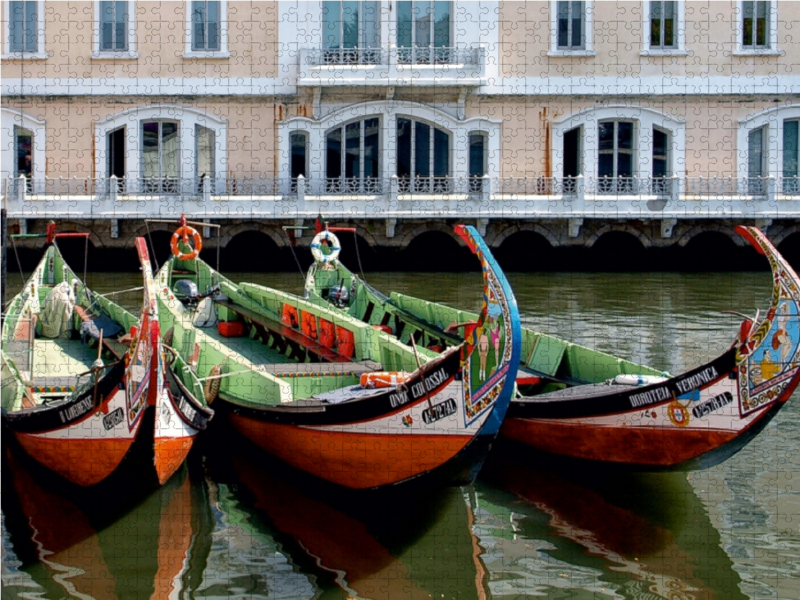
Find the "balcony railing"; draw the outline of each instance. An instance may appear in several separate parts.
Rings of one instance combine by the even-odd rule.
[[[280,196],[296,194],[300,186],[307,195],[379,195],[395,191],[400,194],[472,194],[490,191],[495,194],[530,195],[648,196],[667,197],[766,197],[772,195],[800,196],[800,178],[795,176],[782,178],[769,177],[749,178],[719,177],[618,177],[507,177],[427,176],[378,178],[374,177],[294,178],[268,176],[255,173],[245,173],[217,177],[173,178],[57,178],[27,179],[22,176],[8,179],[8,197],[33,196],[106,196],[178,195],[187,197],[218,196]]]
[[[479,48],[440,47],[428,46],[414,46],[416,47],[364,48],[360,47],[355,48],[315,49],[305,50],[306,64],[310,66],[341,65],[387,65],[391,62],[406,65],[444,65],[448,64],[479,65]]]

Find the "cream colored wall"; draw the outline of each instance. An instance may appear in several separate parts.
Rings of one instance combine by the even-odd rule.
[[[232,1],[228,3],[228,46],[230,58],[197,59],[183,57],[186,45],[186,13],[188,2],[136,2],[136,45],[139,59],[119,59],[93,58],[95,3],[91,1],[59,2],[45,2],[45,50],[50,56],[45,60],[4,60],[4,71],[15,73],[22,61],[27,78],[47,78],[158,77],[163,78],[210,77],[275,77],[278,73],[278,7],[276,2],[244,2]],[[2,2],[3,15],[2,40],[5,49],[7,2]]]
[[[714,176],[737,177],[737,133],[740,120],[778,105],[770,98],[757,101],[750,99],[704,98],[688,101],[677,99],[652,100],[637,98],[628,101],[632,108],[638,106],[650,108],[685,121],[686,135],[685,172],[675,173],[692,177],[709,177]],[[553,136],[551,131],[549,148],[547,144],[547,124],[570,116],[583,110],[603,106],[590,99],[523,99],[499,101],[496,97],[490,108],[479,102],[469,102],[467,116],[491,113],[491,118],[502,119],[501,163],[500,174],[505,177],[538,177],[546,174],[548,162],[546,158],[548,149],[553,147]],[[633,115],[624,106],[619,109],[620,118]],[[595,126],[593,120],[586,126]],[[551,171],[552,176],[562,175]],[[788,98],[781,103],[789,104]]]
[[[738,45],[737,23],[738,5],[736,1],[703,2],[692,0],[685,3],[685,46],[688,56],[649,57],[641,55],[643,30],[642,15],[646,2],[594,2],[593,40],[596,56],[580,57],[548,57],[550,49],[550,2],[500,2],[501,73],[506,77],[656,76],[691,77],[730,76],[737,73],[796,74],[800,69],[800,36],[796,33],[800,27],[800,2],[778,2],[777,8],[779,56],[732,56]]]
[[[135,106],[146,106],[157,104],[192,108],[206,112],[227,122],[228,138],[227,150],[228,173],[254,172],[266,176],[276,175],[276,150],[275,123],[281,114],[281,107],[272,101],[253,99],[217,99],[192,102],[182,99],[160,98],[127,98],[123,101],[116,102],[108,98],[87,99],[77,98],[70,101],[59,98],[45,100],[40,97],[33,99],[4,101],[4,106],[15,111],[20,109],[26,114],[46,121],[46,176],[51,177],[105,177],[103,164],[95,173],[95,158],[94,135],[96,122]]]

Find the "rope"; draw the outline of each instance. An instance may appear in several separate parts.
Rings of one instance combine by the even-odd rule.
[[[356,234],[355,227],[353,232],[357,258],[360,273],[363,281],[366,283],[366,278],[365,278],[361,261],[357,234]]]
[[[157,261],[155,249],[154,245],[152,241],[151,233],[149,228],[149,224],[147,220],[145,220],[147,231],[148,239],[151,247],[153,264],[155,265],[155,271],[158,272],[159,268]]]

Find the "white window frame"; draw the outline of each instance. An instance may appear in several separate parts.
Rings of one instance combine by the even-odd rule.
[[[778,9],[778,2],[775,0],[770,1],[769,6],[768,25],[769,29],[768,33],[769,47],[765,48],[749,48],[744,46],[743,39],[744,0],[737,0],[737,12],[734,22],[736,41],[735,49],[731,54],[735,56],[779,56],[783,54],[778,47],[778,17],[777,13]]]
[[[207,50],[192,50],[192,0],[185,1],[185,49],[183,54],[183,58],[192,58],[223,59],[230,58],[230,53],[228,47],[228,4],[227,0],[219,0],[220,8],[220,49],[211,51]]]
[[[45,50],[45,23],[44,0],[36,0],[37,8],[37,51],[12,51],[10,46],[11,42],[11,0],[5,0],[3,4],[5,12],[5,38],[3,50],[2,59],[39,60],[44,60],[50,57]]]
[[[380,115],[369,115],[340,123],[331,127],[324,132],[325,138],[325,160],[324,171],[326,179],[328,170],[327,155],[327,136],[334,130],[339,130],[342,132],[340,153],[340,179],[347,179],[345,172],[347,150],[346,149],[346,127],[354,123],[359,123],[359,173],[364,173],[365,157],[365,121],[377,118],[379,122],[378,127],[379,136],[378,145],[380,150],[383,146],[383,138],[385,134],[382,122]],[[379,150],[378,163],[379,169],[379,173],[374,179],[380,180],[383,169],[382,161],[384,158],[383,153]],[[365,180],[368,178],[364,175],[360,175],[357,179]],[[308,155],[306,155],[306,163],[308,163]]]
[[[95,0],[94,5],[94,20],[93,51],[91,57],[94,60],[102,59],[125,60],[133,60],[138,59],[136,36],[136,0],[127,0],[128,10],[127,39],[128,49],[123,51],[115,50],[101,50],[100,46],[101,42],[101,18],[100,0]]]
[[[627,177],[636,176],[637,171],[641,171],[641,159],[640,152],[637,142],[640,136],[640,126],[637,120],[624,117],[618,117],[614,118],[605,118],[597,121],[597,127],[604,123],[610,123],[614,124],[612,138],[613,146],[609,153],[614,157],[612,161],[614,174],[611,178],[616,179]],[[632,147],[629,149],[620,149],[618,146],[618,131],[619,123],[630,123],[632,127],[632,137],[631,141]],[[620,154],[630,154],[631,160],[632,176],[620,176],[618,165]],[[608,152],[610,151],[600,151],[598,139],[597,152],[597,170],[599,171],[600,152]]]
[[[777,178],[782,176],[784,158],[783,153],[783,130],[785,121],[800,119],[800,103],[788,106],[771,108],[757,113],[739,121],[737,136],[737,154],[738,160],[737,169],[739,178],[748,178],[749,150],[748,138],[751,131],[762,127],[766,127],[763,145],[765,156],[765,169],[764,176]]]
[[[32,176],[33,180],[42,180],[46,175],[46,122],[14,109],[3,107],[0,111],[0,121],[2,121],[2,136],[0,150],[3,178],[13,177],[15,172],[16,151],[14,127],[17,127],[31,131],[33,135],[32,144],[32,159],[33,163]]]
[[[469,134],[478,131],[486,133],[487,147],[485,151],[488,156],[501,156],[500,142],[502,121],[479,117],[460,120],[454,114],[428,105],[415,102],[398,100],[379,100],[338,107],[318,120],[305,117],[295,117],[278,123],[278,146],[281,176],[288,180],[291,176],[291,150],[290,133],[308,133],[307,165],[309,170],[307,179],[323,180],[326,176],[326,135],[329,130],[352,121],[375,117],[381,118],[380,160],[381,178],[387,182],[396,173],[397,155],[396,144],[397,117],[422,121],[432,124],[448,132],[450,136],[450,177],[468,177]],[[499,177],[500,160],[489,160],[487,175],[493,178]]]
[[[396,118],[401,118],[409,121],[413,123],[419,122],[430,127],[429,154],[429,162],[428,166],[430,174],[427,178],[436,178],[435,172],[435,130],[438,129],[446,133],[448,137],[448,154],[447,175],[442,176],[448,178],[453,177],[452,168],[453,164],[452,160],[453,156],[453,132],[447,128],[434,122],[419,118],[412,114],[398,114]],[[411,156],[410,167],[411,171],[410,180],[412,181],[420,175],[414,173],[414,167],[416,163],[417,142],[416,141],[416,128],[412,124],[411,133],[411,143],[410,148]],[[395,150],[395,160],[393,174],[397,174],[397,154]],[[397,129],[395,124],[394,135],[395,146],[397,139]],[[469,134],[467,134],[467,145],[469,142]]]
[[[563,172],[564,133],[580,126],[581,174],[588,180],[598,178],[599,146],[599,137],[598,126],[601,121],[634,121],[634,163],[633,176],[639,178],[652,178],[652,148],[653,140],[652,131],[655,127],[670,135],[670,145],[668,155],[668,170],[671,175],[685,172],[686,122],[651,108],[627,105],[612,105],[595,108],[588,108],[553,122],[553,145],[551,151],[552,172],[559,178]]]
[[[570,57],[595,56],[593,41],[593,19],[594,3],[590,0],[584,0],[585,13],[584,18],[584,48],[571,50],[558,48],[558,0],[551,0],[550,5],[550,29],[551,35],[549,57]]]
[[[650,1],[644,0],[642,10],[642,48],[640,54],[643,56],[687,56],[688,53],[685,48],[685,4],[684,0],[676,0],[675,5],[675,32],[676,46],[673,48],[654,48],[650,46]]]

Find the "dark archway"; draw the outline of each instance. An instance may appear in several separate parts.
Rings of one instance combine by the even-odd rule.
[[[778,249],[784,257],[794,269],[796,271],[800,271],[800,232],[796,232],[788,236],[778,245]]]
[[[399,252],[397,270],[429,272],[452,272],[475,271],[479,270],[479,263],[466,246],[462,246],[451,236],[441,231],[427,231],[415,237],[403,251]]]
[[[535,272],[563,270],[563,253],[553,247],[547,239],[542,235],[532,231],[519,231],[506,238],[499,247],[492,250],[501,268],[508,272]]]
[[[264,233],[254,230],[250,230],[235,235],[221,251],[220,269],[222,273],[271,272],[297,271],[297,266],[288,248],[281,249],[271,237]],[[208,249],[209,255],[204,251],[201,257],[212,265],[216,265],[216,247],[210,245]]]
[[[678,269],[682,271],[696,272],[701,271],[762,271],[769,268],[767,261],[748,244],[744,246],[738,246],[731,237],[719,232],[710,231],[701,233],[693,237],[679,252],[678,263]]]
[[[652,256],[654,253],[645,248],[641,241],[635,236],[629,233],[620,231],[611,231],[600,236],[585,255],[586,269],[576,268],[576,270],[586,270],[606,272],[620,272],[660,270],[661,266],[659,258]]]

